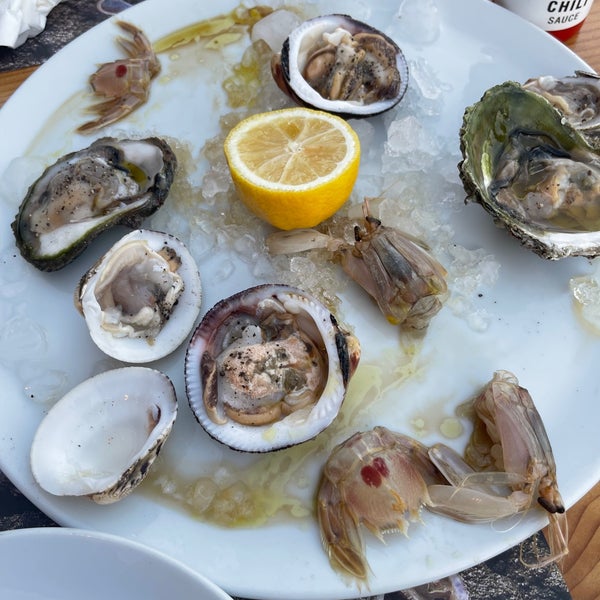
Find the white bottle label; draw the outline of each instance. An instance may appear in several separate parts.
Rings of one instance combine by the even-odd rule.
[[[495,0],[496,3],[526,19],[546,31],[556,31],[570,28],[582,22],[587,16],[593,4],[593,0]]]

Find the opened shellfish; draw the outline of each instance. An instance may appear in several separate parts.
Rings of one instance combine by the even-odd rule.
[[[205,316],[193,335],[187,351],[185,366],[186,389],[190,406],[200,424],[214,438],[234,449],[252,452],[265,452],[298,444],[314,437],[334,420],[343,401],[349,380],[359,361],[359,344],[355,337],[341,329],[333,315],[317,300],[301,290],[283,285],[271,284],[257,286],[236,294],[216,304]]]
[[[542,76],[535,78],[531,78],[523,84],[524,88],[542,95],[562,113],[572,126],[582,133],[593,147],[600,148],[600,75],[580,71],[576,71],[573,76],[560,77],[550,76]]]
[[[388,110],[397,104],[405,94],[408,83],[408,65],[401,50],[391,38],[367,24],[356,20],[346,15],[333,14],[318,17],[306,21],[293,31],[283,44],[281,52],[273,57],[272,66],[273,77],[280,88],[300,104],[348,117],[362,117],[374,115]]]
[[[85,318],[92,339],[103,352],[117,359],[132,363],[144,363],[164,357],[177,348],[193,328],[201,306],[201,283],[195,261],[183,243],[172,235],[150,230],[135,230],[119,240],[82,278],[76,292],[76,305]]]
[[[23,257],[39,269],[45,271],[53,271],[63,267],[77,257],[99,233],[117,224],[138,227],[146,217],[152,214],[164,203],[172,184],[177,164],[176,158],[170,146],[160,138],[153,137],[137,140],[99,139],[87,148],[65,155],[52,165],[31,185],[12,225],[17,245]]]
[[[478,202],[528,248],[545,258],[556,259],[574,255],[595,256],[600,253],[600,149],[590,146],[592,128],[585,132],[545,96],[515,82],[506,82],[488,90],[479,101],[465,110],[460,136],[463,159],[459,165],[460,175],[469,198]]]

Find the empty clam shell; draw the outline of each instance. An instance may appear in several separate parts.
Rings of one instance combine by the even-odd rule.
[[[160,451],[171,430],[177,414],[177,404],[175,390],[169,378],[159,371],[143,367],[124,367],[96,375],[76,386],[55,404],[41,422],[35,434],[31,449],[31,467],[35,479],[44,490],[57,496],[88,496],[98,503],[107,504],[120,500],[141,483]]]

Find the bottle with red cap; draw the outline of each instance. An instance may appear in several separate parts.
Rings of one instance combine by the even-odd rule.
[[[567,40],[577,33],[582,26],[593,4],[593,0],[495,0],[496,3],[508,9],[533,23],[562,41]]]

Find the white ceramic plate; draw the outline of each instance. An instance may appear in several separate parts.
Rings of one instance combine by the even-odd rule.
[[[205,600],[232,600],[229,596],[206,578],[175,560],[146,546],[117,536],[84,530],[65,528],[33,528],[0,533],[0,551],[2,558],[0,565],[0,595],[11,600],[78,600],[82,598],[99,600],[109,597],[133,600],[161,600],[167,598],[201,598]]]
[[[254,528],[224,528],[206,523],[143,487],[117,505],[99,506],[82,499],[51,497],[35,484],[28,465],[30,442],[47,406],[42,400],[67,390],[95,372],[111,365],[91,343],[82,319],[71,306],[74,286],[93,258],[87,255],[60,272],[44,275],[27,265],[15,250],[9,226],[19,203],[7,189],[33,177],[16,158],[25,155],[50,162],[60,155],[90,142],[71,133],[81,121],[87,79],[95,64],[120,56],[113,42],[118,30],[110,20],[76,39],[31,76],[0,112],[0,172],[4,172],[0,222],[3,227],[0,276],[0,380],[2,384],[2,417],[0,421],[0,467],[35,504],[62,525],[118,534],[161,550],[207,576],[233,595],[260,598],[336,599],[359,596],[359,590],[330,569],[313,518],[279,517]],[[415,374],[398,388],[394,407],[384,403],[351,422],[356,429],[381,424],[413,434],[415,423],[425,424],[423,441],[430,444],[440,438],[437,425],[499,369],[511,369],[534,396],[553,444],[561,490],[569,506],[594,485],[600,474],[600,439],[597,435],[599,385],[595,367],[600,353],[599,341],[583,329],[575,317],[568,287],[569,278],[592,271],[587,260],[544,261],[524,250],[504,232],[497,229],[478,206],[463,206],[461,200],[454,205],[455,241],[468,248],[485,248],[502,265],[496,283],[475,290],[469,301],[488,316],[488,325],[479,331],[446,307],[436,318],[425,339]],[[587,66],[561,44],[508,12],[482,0],[437,1],[439,26],[432,41],[399,40],[412,66],[425,63],[444,88],[444,111],[434,118],[438,138],[454,152],[443,169],[458,188],[458,133],[464,108],[479,98],[485,89],[501,81],[545,74],[563,75]],[[372,571],[369,590],[374,594],[412,586],[467,568],[521,541],[546,523],[542,511],[534,511],[506,531],[489,525],[468,526],[426,513],[410,530],[410,538],[390,537],[386,546],[369,539],[367,552]],[[178,71],[176,56],[162,56],[163,74],[153,85],[150,103],[105,133],[159,133],[181,139],[197,151],[218,129],[218,115],[226,112],[217,69],[210,80],[191,69]],[[235,455],[208,439],[196,424],[184,400],[182,349],[157,365],[175,380],[181,410],[162,457],[175,470],[211,472],[231,463],[249,470],[263,458]],[[353,394],[381,378],[398,351],[398,338],[363,295],[348,292],[344,317],[354,325],[364,348]],[[214,14],[215,8],[189,0],[170,3],[148,0],[120,16],[140,26],[152,40]],[[203,309],[252,282],[248,269],[224,248],[199,261],[204,283]],[[299,491],[310,499],[321,462],[310,462],[302,467]],[[370,17],[372,24],[388,30],[398,9],[395,3],[385,2]],[[367,5],[338,1],[327,5],[330,11],[368,13]],[[98,255],[110,242],[102,238],[88,253]],[[234,273],[223,280],[222,252]],[[238,3],[234,0],[223,0],[218,10],[224,13]],[[450,442],[461,449],[468,431]]]

